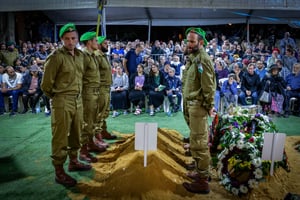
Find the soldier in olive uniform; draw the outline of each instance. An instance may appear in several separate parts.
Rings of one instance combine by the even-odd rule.
[[[107,144],[100,144],[96,145],[93,140],[97,123],[97,116],[99,112],[99,102],[101,101],[100,90],[100,72],[98,63],[94,51],[98,50],[98,45],[97,41],[96,32],[86,32],[80,37],[80,41],[84,43],[85,47],[83,48],[84,58],[84,65],[83,88],[83,96],[82,94],[83,102],[83,112],[84,126],[82,131],[81,140],[82,146],[80,150],[80,159],[89,162],[97,162],[97,158],[88,152],[90,151],[103,152],[106,150]]]
[[[10,66],[14,66],[14,63],[15,61],[19,56],[18,50],[15,47],[15,46],[14,42],[10,41],[8,42],[7,43],[7,49],[3,51],[0,51],[0,63],[5,63],[5,64]]]
[[[186,30],[187,40],[187,48],[188,58],[183,75],[183,87],[184,109],[184,117],[190,129],[190,150],[193,158],[196,164],[196,172],[189,172],[187,175],[195,180],[191,183],[184,182],[183,185],[188,191],[195,193],[202,193],[206,194],[210,192],[208,181],[210,174],[209,168],[210,166],[210,154],[208,146],[208,113],[211,117],[215,114],[214,103],[214,98],[216,86],[216,81],[214,68],[210,58],[209,57],[204,48],[207,44],[205,37],[206,33],[200,28],[190,28]]]
[[[100,140],[103,138],[106,139],[116,139],[116,136],[111,134],[107,131],[107,125],[106,120],[109,116],[110,106],[110,87],[112,83],[112,77],[111,66],[107,58],[106,52],[108,52],[108,43],[105,36],[100,36],[98,37],[98,41],[99,47],[97,52],[97,59],[99,63],[101,80],[100,93],[101,97],[99,105],[100,105],[100,112],[98,116],[99,127],[98,127],[101,134],[96,134],[96,138]]]
[[[82,163],[78,161],[78,151],[81,147],[80,140],[80,136],[83,122],[82,91],[82,84],[84,65],[84,55],[80,50],[76,49],[76,45],[78,42],[78,34],[75,25],[71,23],[65,25],[60,29],[59,34],[60,37],[63,42],[63,47],[56,50],[46,59],[45,65],[45,70],[41,85],[41,87],[46,96],[52,99],[52,113],[51,117],[52,137],[52,163],[55,169],[56,178],[55,178],[56,182],[65,186],[74,186],[78,182],[66,173],[63,167],[68,155],[70,160],[68,168],[69,171],[82,171],[91,169],[91,165]]]

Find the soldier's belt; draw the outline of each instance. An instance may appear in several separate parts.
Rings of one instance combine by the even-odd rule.
[[[100,91],[100,87],[85,87],[83,90],[84,93],[99,93]]]

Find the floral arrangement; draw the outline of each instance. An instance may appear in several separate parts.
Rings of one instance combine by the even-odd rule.
[[[244,109],[240,107],[236,107],[229,112],[231,113],[220,116],[217,115],[212,122],[209,140],[210,151],[220,179],[220,183],[229,191],[236,195],[242,195],[247,193],[259,185],[258,184],[268,174],[270,167],[270,161],[262,161],[261,159],[263,143],[263,133],[267,132],[272,133],[278,132],[273,122],[269,118],[269,117],[262,114],[251,114],[248,109]],[[282,166],[288,169],[286,153],[282,162],[277,162],[275,167]]]

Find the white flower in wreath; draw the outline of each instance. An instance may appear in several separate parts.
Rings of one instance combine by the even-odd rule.
[[[245,136],[243,133],[239,132],[239,136],[242,140],[243,138],[244,140]]]
[[[250,149],[254,146],[250,143],[248,141],[245,145],[246,150],[247,149]]]
[[[258,186],[258,182],[254,179],[250,179],[248,182],[250,188],[257,188]]]
[[[235,146],[234,142],[233,144],[232,142],[229,146],[230,151],[232,151]]]
[[[242,149],[244,148],[244,141],[240,140],[238,141],[237,142],[237,146],[236,144],[237,148]]]
[[[261,169],[257,168],[254,172],[255,178],[257,179],[261,179],[263,177],[263,173]]]
[[[231,190],[234,195],[238,195],[239,193],[239,189],[238,189],[234,187],[233,186]]]
[[[221,181],[221,184],[226,185],[229,183],[230,183],[230,179],[227,177],[225,178]]]
[[[248,192],[248,188],[244,185],[241,185],[240,187],[240,191],[245,194]]]
[[[252,160],[252,164],[256,167],[260,167],[262,164],[262,162],[260,158],[257,158]]]

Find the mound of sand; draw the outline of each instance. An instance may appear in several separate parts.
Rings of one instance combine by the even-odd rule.
[[[210,184],[211,192],[206,195],[195,194],[187,192],[181,184],[186,181],[192,181],[185,175],[187,171],[185,168],[186,164],[192,162],[191,158],[184,155],[182,136],[176,131],[164,129],[158,129],[158,147],[157,151],[148,151],[147,167],[144,167],[144,155],[143,151],[134,151],[134,135],[130,134],[126,135],[122,134],[126,139],[125,143],[115,144],[110,147],[107,152],[103,153],[98,156],[99,162],[92,165],[95,171],[93,179],[89,181],[80,181],[77,187],[80,191],[79,197],[85,197],[89,199],[100,199],[109,200],[113,199],[132,200],[136,199],[151,200],[160,200],[203,199],[248,199],[252,200],[257,199],[283,199],[288,192],[295,193],[299,193],[300,189],[300,153],[293,148],[296,141],[300,141],[300,137],[287,137],[286,144],[286,150],[288,157],[291,170],[292,171],[288,172],[282,168],[276,169],[274,176],[267,177],[265,182],[260,182],[258,188],[252,190],[252,192],[241,198],[235,196],[230,193],[221,185],[214,169],[212,170],[213,176]],[[74,198],[77,194],[69,194]]]

